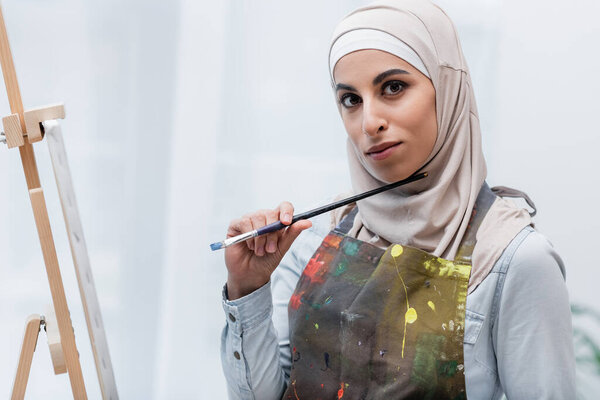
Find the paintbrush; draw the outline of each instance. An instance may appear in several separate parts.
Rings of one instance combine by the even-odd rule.
[[[274,232],[283,229],[299,220],[308,219],[343,206],[400,186],[425,178],[428,174],[426,171],[412,176],[406,179],[377,188],[327,205],[325,205],[309,211],[295,215],[289,225],[285,225],[280,221],[272,223],[258,229],[241,234],[210,245],[212,252],[249,239],[255,237]]]

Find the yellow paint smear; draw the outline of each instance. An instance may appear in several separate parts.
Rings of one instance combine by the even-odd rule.
[[[400,245],[397,244],[392,247],[391,254],[394,258],[399,257],[403,252],[403,247]]]
[[[435,305],[432,301],[428,301],[428,303],[427,303],[430,308],[434,311],[435,311]]]
[[[417,319],[417,313],[415,309],[411,307],[406,311],[405,318],[406,322],[411,324],[415,322]]]

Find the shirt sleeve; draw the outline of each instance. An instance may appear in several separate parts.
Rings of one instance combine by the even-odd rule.
[[[301,233],[272,275],[271,281],[255,291],[241,298],[231,301],[227,299],[226,287],[223,291],[223,306],[226,316],[226,324],[221,335],[221,358],[223,370],[227,382],[229,399],[242,400],[260,400],[281,399],[289,381],[291,361],[287,307],[304,267],[328,231],[328,213],[313,219],[313,227]]]
[[[534,231],[527,237],[514,254],[507,271],[498,313],[496,338],[495,343],[499,378],[508,400],[531,399],[575,399],[575,363],[570,305],[565,279],[564,264],[552,246],[544,236]]]
[[[259,399],[280,399],[285,387],[283,372],[279,363],[278,355],[277,339],[271,319],[272,311],[271,287],[269,282],[264,286],[249,294],[239,299],[232,301],[227,300],[226,287],[223,291],[223,307],[226,314],[227,322],[223,330],[221,341],[221,357],[223,369],[228,385],[228,395],[230,399],[250,400]]]

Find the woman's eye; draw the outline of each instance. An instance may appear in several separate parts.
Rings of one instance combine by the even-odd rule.
[[[345,108],[350,108],[355,106],[361,102],[361,101],[360,97],[354,94],[346,94],[341,97],[340,102]]]
[[[404,89],[405,85],[403,82],[399,81],[392,81],[388,82],[384,85],[383,90],[384,95],[392,95],[396,94],[400,92]]]

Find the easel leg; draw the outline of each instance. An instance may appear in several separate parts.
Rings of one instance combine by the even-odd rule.
[[[30,197],[36,224],[41,245],[54,306],[62,348],[71,385],[74,399],[78,400],[83,399],[87,399],[82,373],[71,320],[67,304],[62,280],[48,216],[43,193],[41,188],[30,190]]]
[[[19,361],[11,398],[13,400],[17,400],[24,399],[28,379],[32,362],[33,356],[36,346],[40,329],[41,321],[40,315],[35,314],[28,317],[26,323],[23,341]]]

